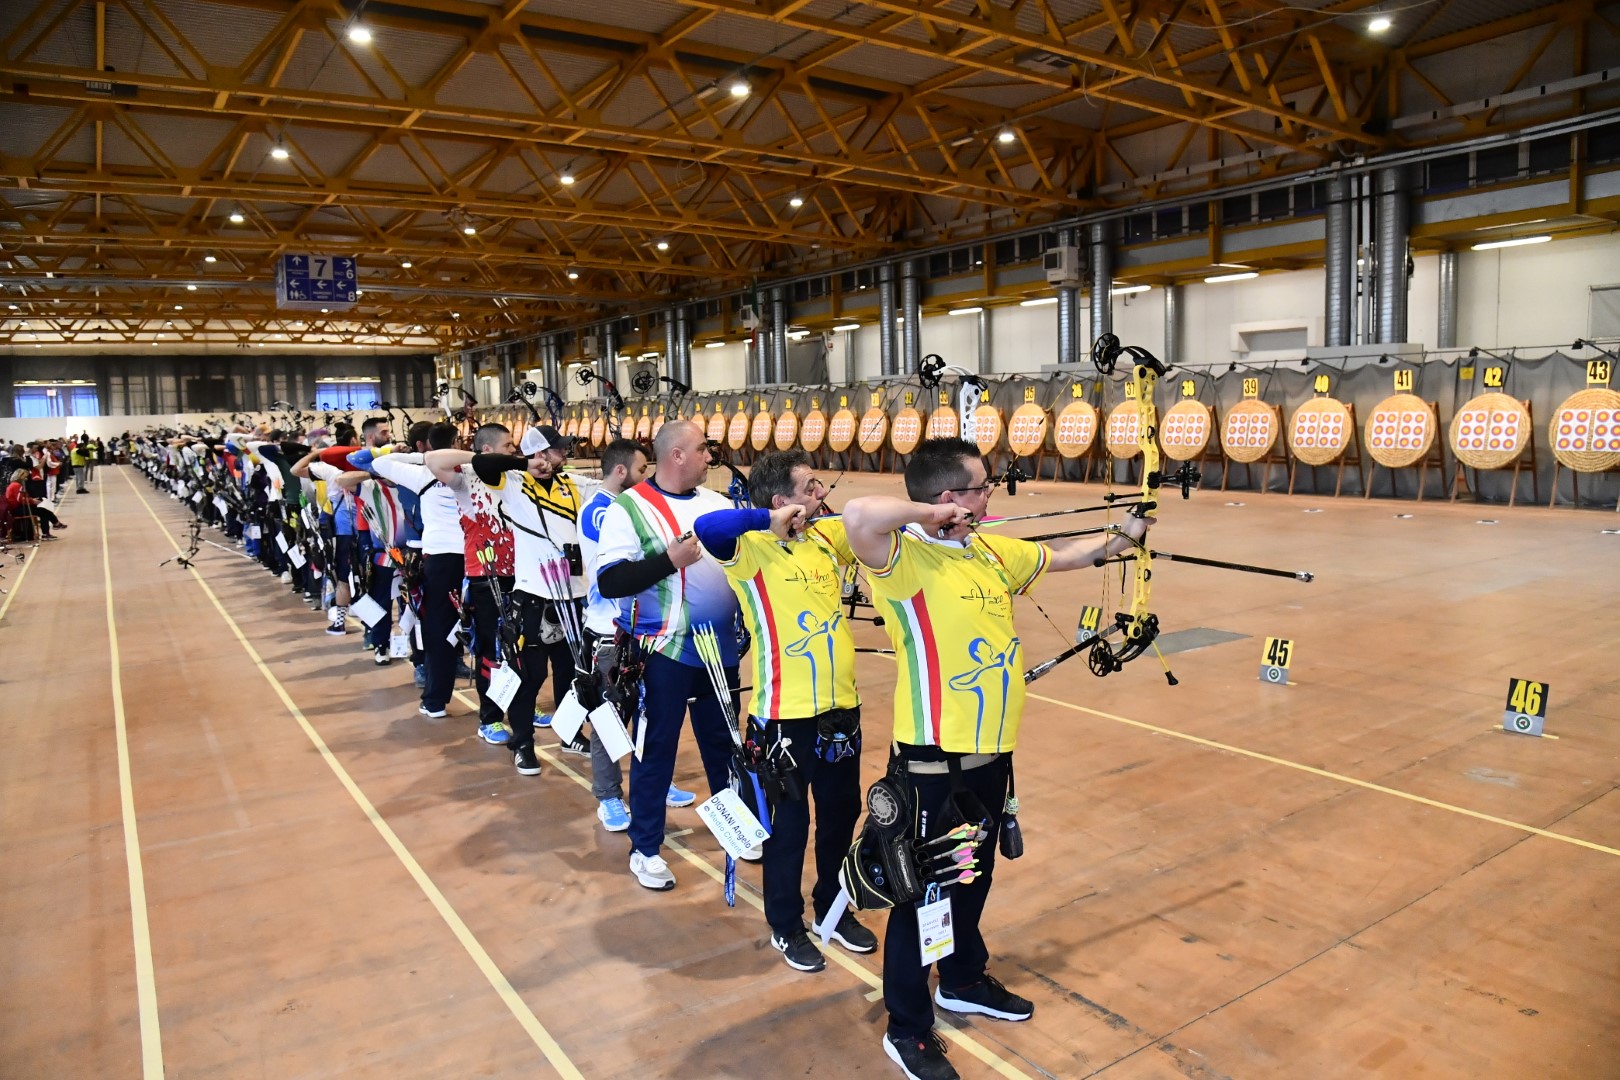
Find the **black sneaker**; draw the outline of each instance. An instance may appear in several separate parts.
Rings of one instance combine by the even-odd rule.
[[[1010,992],[994,977],[985,975],[981,981],[970,986],[951,990],[940,987],[936,990],[935,1003],[940,1007],[952,1012],[963,1014],[979,1014],[1006,1021],[1025,1021],[1033,1016],[1033,1003]]]
[[[959,1080],[959,1075],[947,1059],[943,1040],[932,1031],[921,1039],[907,1037],[899,1038],[885,1033],[883,1044],[886,1055],[899,1066],[910,1080]]]
[[[772,947],[783,953],[786,963],[798,971],[811,972],[823,970],[825,966],[824,957],[802,927],[786,936],[773,932],[770,939]]]
[[[575,737],[571,740],[560,743],[559,750],[563,753],[585,757],[591,756],[591,746],[589,740],[576,733]]]
[[[541,765],[537,757],[533,743],[514,747],[514,762],[516,770],[520,775],[531,776],[540,775],[542,771]]]
[[[875,934],[858,922],[852,911],[846,909],[827,937],[837,942],[848,951],[858,954],[869,954],[876,950],[878,943]],[[818,936],[823,936],[824,930],[821,918],[812,923],[811,932]]]

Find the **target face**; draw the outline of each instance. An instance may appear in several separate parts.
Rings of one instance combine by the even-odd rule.
[[[1032,403],[1025,403],[1014,411],[1008,423],[1008,444],[1013,453],[1021,457],[1033,456],[1041,451],[1044,446],[1048,427],[1048,414],[1042,406]]]
[[[652,431],[652,418],[649,414],[645,413],[637,419],[632,438],[642,441],[650,439]]]
[[[927,428],[927,435],[928,439],[951,438],[958,437],[960,426],[960,417],[958,412],[955,408],[940,407],[932,412],[929,418]]]
[[[562,434],[570,438],[578,436],[578,418],[574,416],[569,416],[565,421],[562,430]]]
[[[727,424],[726,419],[722,413],[716,412],[709,417],[706,427],[706,437],[710,442],[721,442],[725,438]]]
[[[1531,438],[1531,421],[1528,409],[1517,399],[1505,393],[1485,393],[1465,402],[1453,418],[1449,431],[1449,439],[1454,455],[1465,465],[1478,469],[1498,469],[1510,464],[1520,456]]]
[[[665,415],[661,413],[652,421],[649,431],[649,438],[656,438],[659,432],[666,421]]]
[[[974,413],[974,441],[982,454],[989,454],[996,449],[1001,439],[1003,425],[1000,411],[990,404],[981,404]]]
[[[1620,465],[1620,392],[1605,388],[1589,388],[1570,396],[1557,410],[1550,424],[1549,437],[1555,458],[1566,467],[1583,472],[1603,471]]]
[[[881,449],[888,433],[889,419],[886,413],[879,408],[873,407],[862,416],[860,421],[857,442],[861,450],[866,453],[874,453]]]
[[[901,409],[895,416],[891,427],[890,440],[891,449],[900,454],[909,454],[915,449],[921,437],[923,422],[921,414],[917,409],[908,406]]]
[[[589,431],[589,444],[594,447],[602,445],[604,441],[607,429],[607,421],[605,415],[598,415],[591,425]]]
[[[1171,460],[1182,461],[1194,459],[1203,453],[1212,435],[1213,423],[1210,408],[1195,400],[1185,399],[1176,403],[1160,418],[1159,429],[1160,444],[1165,456]]]
[[[1076,400],[1067,405],[1058,415],[1055,425],[1055,444],[1059,454],[1065,458],[1077,458],[1089,451],[1096,437],[1098,426],[1098,412],[1089,402]]]
[[[1246,399],[1233,406],[1226,416],[1222,426],[1222,447],[1228,459],[1240,463],[1250,463],[1260,460],[1270,452],[1278,437],[1279,425],[1277,414],[1270,406],[1257,400]]]
[[[1110,454],[1116,458],[1129,459],[1141,454],[1141,447],[1138,441],[1141,419],[1138,401],[1126,400],[1112,410],[1108,415],[1105,427],[1105,444]]]
[[[1308,465],[1316,466],[1328,464],[1341,456],[1348,447],[1353,431],[1353,422],[1348,408],[1344,403],[1329,397],[1311,399],[1301,405],[1290,422],[1290,445],[1295,456]]]
[[[726,440],[728,446],[732,449],[741,449],[748,438],[750,423],[748,415],[740,409],[732,415],[728,425]]]
[[[854,441],[856,433],[856,416],[849,408],[841,408],[833,415],[828,424],[827,439],[829,449],[835,452],[845,452]]]
[[[812,452],[820,448],[827,437],[828,421],[826,415],[818,408],[813,408],[804,418],[799,433],[801,447],[807,451]]]
[[[778,418],[774,426],[774,445],[777,450],[784,451],[792,448],[799,433],[799,419],[796,413],[789,409]]]
[[[773,435],[774,421],[770,411],[762,409],[754,418],[751,425],[749,440],[754,450],[762,452],[770,443]]]
[[[1389,468],[1405,468],[1420,462],[1432,447],[1437,436],[1434,414],[1427,402],[1413,394],[1395,394],[1379,403],[1368,416],[1365,428],[1365,439],[1369,454],[1379,464]]]

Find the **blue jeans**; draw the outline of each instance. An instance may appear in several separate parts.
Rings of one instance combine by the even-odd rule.
[[[631,849],[648,857],[659,853],[663,843],[666,817],[665,799],[672,781],[681,730],[688,710],[712,795],[727,787],[734,744],[721,706],[705,668],[690,666],[657,654],[647,654],[643,678],[644,726],[643,755],[638,761],[632,754],[630,776]],[[737,667],[726,668],[727,686],[737,686]],[[734,711],[738,695],[732,693]]]

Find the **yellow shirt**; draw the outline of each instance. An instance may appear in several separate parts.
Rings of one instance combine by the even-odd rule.
[[[851,709],[860,703],[854,681],[854,643],[841,608],[841,566],[855,563],[842,521],[821,521],[810,527],[804,540],[784,543],[768,532],[748,532],[737,538],[735,557],[721,563],[737,596],[752,640],[753,689],[749,713],[765,720],[809,719],[833,709]]]
[[[1012,596],[1028,591],[1043,574],[1051,554],[1043,545],[1001,536],[974,534],[966,545],[929,539],[920,527],[909,526],[894,535],[886,565],[868,572],[875,613],[883,618],[899,662],[899,680],[895,693],[894,739],[903,744],[936,746],[953,753],[1007,752],[1015,749],[1025,695],[1024,660],[1013,623]]]

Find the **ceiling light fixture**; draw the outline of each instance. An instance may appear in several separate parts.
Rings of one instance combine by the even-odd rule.
[[[1536,244],[1547,242],[1551,240],[1551,236],[1546,234],[1514,238],[1496,241],[1483,242],[1472,245],[1472,249],[1477,251]]]
[[[670,246],[668,240],[660,240],[655,244],[657,251],[667,251]]]
[[[1208,276],[1203,279],[1205,283],[1224,283],[1252,279],[1259,276],[1257,271],[1251,270],[1233,273]]]
[[[358,23],[354,23],[348,30],[347,37],[352,43],[364,45],[371,43],[372,35],[369,29]]]
[[[187,291],[197,291],[197,286],[194,284],[189,284],[185,287]]]
[[[1005,126],[999,132],[997,136],[997,141],[1002,144],[1010,144],[1016,141],[1017,136],[1015,130],[1010,126]]]
[[[947,313],[951,315],[961,315],[976,314],[985,310],[982,306],[971,306],[967,307],[954,309]]]
[[[732,97],[738,99],[742,99],[748,97],[751,91],[749,83],[744,79],[740,77],[733,80],[729,86],[729,91]]]
[[[217,262],[217,258],[211,254],[204,257],[205,263],[212,264]]]
[[[580,276],[579,270],[571,268],[567,270],[566,275],[569,280],[578,280]]]
[[[402,269],[408,269],[412,268],[413,264],[410,260],[405,260],[400,264]]]
[[[714,341],[712,342],[705,343],[704,348],[709,349],[724,347],[726,343],[723,341]]]
[[[245,219],[244,215],[239,211],[229,214],[229,221],[234,224],[240,224],[244,223]]]
[[[288,159],[290,155],[286,147],[279,142],[271,149],[271,156],[277,160],[284,160]]]
[[[860,329],[861,324],[857,323],[837,324],[832,328],[834,332],[844,333],[854,331]]]
[[[1385,15],[1377,15],[1368,24],[1367,28],[1370,33],[1379,34],[1386,32],[1392,28],[1393,23],[1391,18]]]
[[[1020,306],[1027,307],[1043,306],[1058,303],[1058,297],[1052,296],[1025,300],[1020,302]]]
[[[572,185],[576,182],[576,178],[573,173],[571,167],[567,167],[561,172],[558,177],[560,184],[567,186]]]
[[[1151,285],[1141,284],[1127,284],[1121,285],[1117,284],[1110,289],[1110,295],[1115,296],[1137,294],[1151,290]]]
[[[795,208],[803,207],[805,201],[803,197],[799,195],[795,195],[790,198],[789,203],[790,207]]]
[[[476,227],[471,224],[467,224],[462,227],[463,234],[468,235],[475,235],[477,231]]]
[[[180,311],[184,310],[183,305],[177,304],[173,306],[175,311]]]

